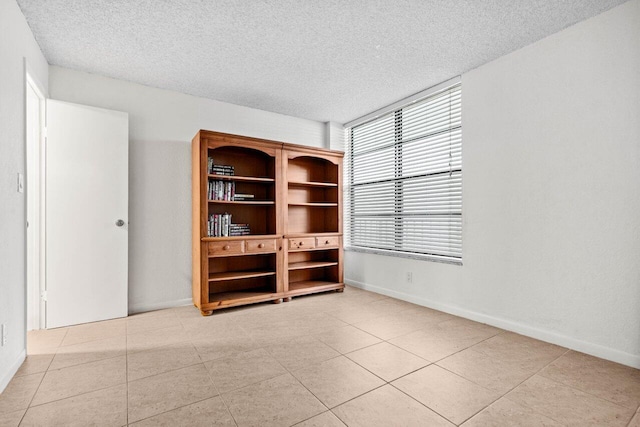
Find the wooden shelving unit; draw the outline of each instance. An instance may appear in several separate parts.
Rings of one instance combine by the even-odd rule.
[[[266,301],[288,301],[291,297],[318,292],[343,289],[341,193],[342,179],[342,153],[338,152],[209,131],[199,131],[192,142],[193,178],[193,302],[204,315],[210,315],[216,309]],[[217,191],[211,192],[211,182],[227,189],[222,199]],[[217,223],[222,215],[226,219],[222,227]],[[234,194],[243,195],[242,200],[235,200]]]
[[[286,147],[283,151],[283,167],[286,189],[287,214],[285,218],[285,239],[286,243],[285,262],[288,271],[284,278],[285,282],[284,286],[285,298],[330,290],[343,291],[342,204],[342,153],[328,152],[320,152],[304,147]]]

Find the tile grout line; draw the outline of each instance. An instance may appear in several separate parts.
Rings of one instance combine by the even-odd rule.
[[[119,357],[126,356],[126,349],[124,354],[109,356],[104,358],[93,360],[70,365],[59,368],[47,369],[47,372],[54,371],[58,371],[62,370],[81,366],[89,364],[113,359]]]
[[[290,425],[289,427],[294,427],[299,425],[303,423],[312,419],[313,418],[329,412],[333,414],[331,410],[329,409],[327,409],[327,410],[300,421],[295,423],[295,424]],[[321,403],[324,405],[322,402]]]
[[[217,385],[213,379],[209,370],[203,362],[204,369],[205,369],[209,378],[209,379],[216,390],[225,408],[231,417],[236,426],[237,427],[238,423],[229,406],[220,390]]]
[[[210,399],[217,397],[221,397],[219,395],[215,396],[209,397],[202,399],[183,405],[179,406],[175,408],[145,417],[135,421],[131,424],[135,424],[145,420],[171,412],[180,409],[199,403],[203,402]]]
[[[640,410],[640,406],[637,407],[635,411],[632,415],[630,420],[629,421],[626,425],[626,427],[630,427],[631,425],[631,423],[638,414]]]
[[[56,399],[39,404],[35,405],[30,405],[29,408],[36,408],[53,403],[68,399],[74,398],[88,394],[109,389],[123,385],[124,383],[117,383],[119,384],[114,384],[106,387],[102,387],[88,391],[77,394]]]
[[[507,397],[508,393],[509,394],[518,387],[528,381],[544,369],[549,366],[557,360],[572,350],[567,349],[564,353],[555,358],[532,374],[532,375],[527,378],[519,383],[504,394],[503,397],[515,403],[523,406],[529,409],[535,413],[542,416],[546,417],[560,424],[565,424],[548,415],[543,414],[528,405],[524,404],[520,402],[515,402]]]
[[[386,341],[382,341],[407,352],[426,361],[430,364],[436,364],[441,361],[454,355],[469,349],[476,345],[495,337],[501,334],[506,331],[503,331],[496,334],[483,339],[469,346],[456,351],[448,355],[434,361],[432,361],[410,350],[404,348],[394,343],[389,341],[400,337],[402,336],[391,338]],[[408,334],[413,333],[412,331]]]
[[[570,350],[566,351],[543,366],[523,380],[503,393],[496,399],[463,421],[462,424],[486,409],[502,398],[506,398],[509,393],[530,379],[551,364],[569,352]],[[465,377],[442,366],[436,363],[450,357],[450,356],[441,359],[434,363],[436,366],[470,382],[489,391],[500,393],[479,384],[472,380]],[[542,414],[527,405],[522,405],[532,410],[533,412],[551,419],[561,424],[560,422],[544,414]],[[480,344],[480,342],[468,348],[469,349],[478,344]],[[502,362],[499,359],[498,362]],[[493,336],[500,335],[498,334]],[[467,350],[465,349],[460,351]],[[460,353],[458,352],[453,354]],[[518,402],[514,402],[519,404]]]
[[[590,392],[565,383],[548,377],[540,374],[541,377],[554,382],[557,384],[568,387],[572,389],[589,395],[596,398],[613,404],[625,409],[633,410],[634,416],[640,407],[639,405],[634,409],[626,407],[621,404],[608,399],[604,397],[598,396]],[[567,351],[535,373],[534,375],[538,375],[544,369],[562,357],[566,355],[571,352],[586,354],[571,349],[567,349]],[[610,363],[616,363],[615,361]],[[594,355],[590,357],[595,357]],[[604,358],[600,360],[605,360]]]
[[[46,376],[49,371],[50,364],[52,364],[58,349],[66,336],[69,330],[68,328],[67,328],[61,340],[59,345],[55,347],[56,352],[52,358],[39,383],[25,410],[24,414],[22,416],[18,425],[22,424],[24,418],[31,407],[32,403]],[[28,347],[28,341],[27,345]],[[28,340],[28,336],[27,339]]]
[[[206,367],[205,363],[202,359],[201,355],[195,350],[197,355],[200,360],[200,362],[190,365],[185,366],[172,370],[137,379],[131,381],[134,382],[143,379],[145,379],[164,374],[170,372],[174,372],[181,369],[190,367],[202,364],[213,386],[216,390],[217,395],[208,397],[183,405],[155,414],[149,416],[136,421],[135,423],[179,409],[217,397],[220,397],[227,410],[231,416],[234,422],[237,426],[235,419],[229,410],[223,398],[222,400],[222,395],[219,391],[218,388],[212,379],[210,373]],[[196,348],[192,341],[189,340],[189,342],[194,349]],[[127,390],[128,386],[129,381],[127,381]],[[183,343],[187,341],[182,341]],[[128,415],[127,420],[128,422]]]
[[[631,409],[609,400],[604,398],[585,391],[579,389],[573,386],[563,383],[547,377],[541,376],[541,377],[558,385],[569,388],[575,391],[586,394],[594,398],[614,405],[620,408],[632,410]],[[534,412],[539,413],[532,408],[526,405],[519,402],[516,402],[530,409],[534,410]],[[541,414],[542,415],[554,420],[554,421],[559,422],[550,416],[549,415]],[[636,414],[634,411],[629,422],[630,423],[633,418]],[[529,380],[534,376],[539,374],[542,369],[531,377],[526,380]],[[549,366],[552,362],[545,366],[545,368]],[[573,350],[568,350],[565,354],[571,351]],[[509,391],[509,393],[514,390],[513,389]],[[556,359],[555,358],[554,363]]]
[[[391,385],[390,383],[384,382],[384,383],[378,386],[374,387],[374,388],[363,393],[361,393],[345,401],[331,407],[328,409],[331,411],[336,408],[354,400],[374,391],[383,387],[387,385]]]
[[[634,411],[634,416],[640,406],[635,409],[629,408],[618,403],[605,398],[594,394],[588,391],[583,390],[571,385],[547,377],[543,375],[539,375],[545,379],[551,381],[555,383],[589,395],[592,397],[602,400],[620,407],[625,409],[629,409]],[[581,353],[572,349],[567,349],[564,353],[559,356],[537,371],[533,376],[540,374],[540,372],[555,362],[569,353],[572,352]],[[527,378],[530,379],[531,377]]]
[[[203,361],[203,366],[206,371],[210,381],[216,390],[225,408],[231,417],[236,426],[237,427],[239,425],[237,420],[236,420],[234,415],[230,409],[228,402],[225,399],[223,395],[218,386],[212,377],[211,373],[206,366],[206,362]],[[201,360],[203,360],[201,354],[196,350]],[[244,332],[244,329],[241,325],[240,327]],[[254,350],[249,350],[252,351]],[[213,359],[216,360],[218,359]],[[233,391],[235,390],[230,390]]]
[[[289,375],[299,384],[306,390],[323,406],[327,409],[327,411],[330,411],[330,408],[317,396],[307,387],[296,377],[293,373],[289,372]],[[324,411],[319,414],[316,414],[306,419],[300,421],[293,425],[299,424],[320,414],[326,412],[326,411]]]
[[[405,395],[422,406],[426,408],[439,416],[445,420],[451,423],[456,426],[458,426],[462,424],[462,423],[459,424],[451,420],[447,417],[440,413],[434,409],[428,406],[414,397],[402,390],[398,388],[395,384],[389,383],[389,385],[401,393]]]
[[[547,366],[568,352],[569,350],[559,356],[529,376],[524,380],[506,392],[502,394],[479,384],[460,375],[446,368],[439,365],[438,362],[446,359],[454,355],[480,344],[485,341],[502,334],[507,331],[503,330],[499,328],[495,328],[500,331],[499,332],[473,344],[468,347],[459,350],[451,354],[434,361],[423,367],[401,376],[392,381],[395,381],[421,369],[423,369],[430,365],[434,365],[451,373],[484,389],[491,392],[495,392],[501,395],[495,399],[464,420],[460,425],[472,418],[476,415],[495,403],[497,401],[504,397],[511,391],[518,386],[535,375]],[[387,343],[410,353],[420,358],[429,362],[429,360],[422,357],[401,347],[397,346],[393,343],[389,342],[389,340],[382,341]],[[456,423],[421,402],[418,401],[421,404],[456,425]],[[413,399],[417,401],[413,396],[410,395],[397,388],[395,385],[390,382],[387,383],[405,394]],[[414,331],[404,335],[407,335],[417,331]],[[394,339],[399,337],[389,338]]]

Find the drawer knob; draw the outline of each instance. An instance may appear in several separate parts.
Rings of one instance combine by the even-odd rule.
[[[261,244],[258,244],[258,248],[264,248],[264,244],[263,243],[259,243]]]
[[[229,245],[225,245],[223,248],[223,250],[229,250],[230,248],[230,246]]]
[[[329,243],[329,240],[326,240],[325,243],[325,245],[329,245],[330,241]]]
[[[303,242],[299,242],[299,246],[303,246]]]

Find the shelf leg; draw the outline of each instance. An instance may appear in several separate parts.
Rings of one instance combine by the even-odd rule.
[[[201,310],[201,315],[204,316],[209,316],[213,314],[213,310],[211,310],[205,311]]]
[[[280,304],[282,301],[282,299],[276,299],[272,301],[274,305],[275,304]]]
[[[336,292],[340,293],[344,292],[344,288],[338,288],[340,289],[336,289]]]
[[[284,303],[285,302],[289,302],[291,301],[291,297],[285,297],[287,298],[283,298]]]

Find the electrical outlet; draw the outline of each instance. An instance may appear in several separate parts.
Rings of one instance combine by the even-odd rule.
[[[6,324],[2,324],[1,327],[1,342],[2,346],[5,346],[7,343],[7,335],[8,333]]]
[[[412,272],[407,272],[406,275],[406,279],[407,283],[412,283]]]

